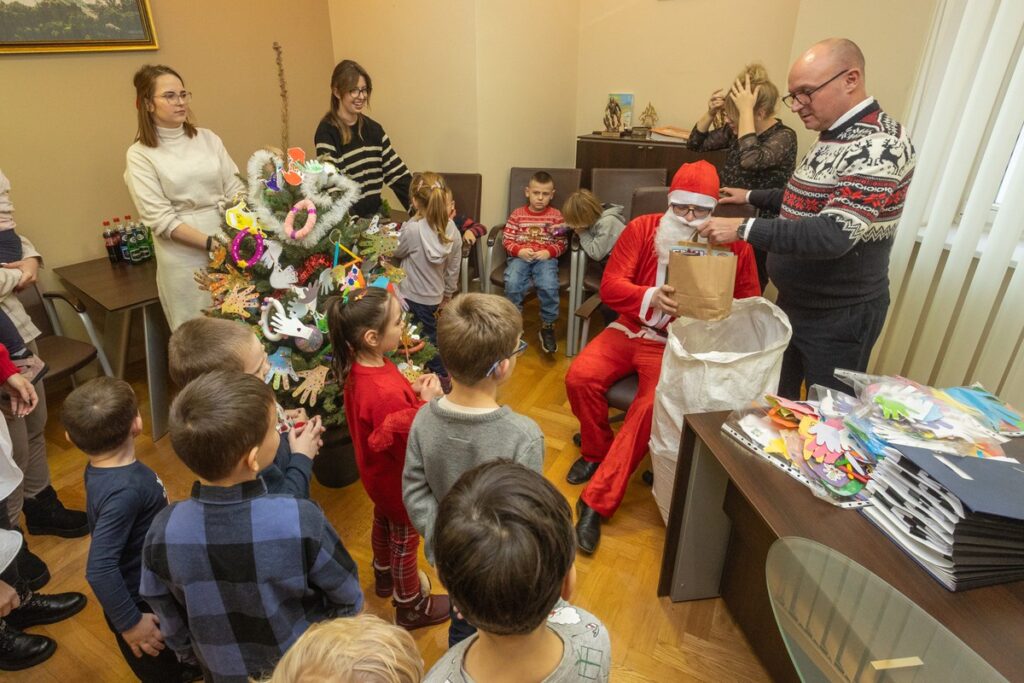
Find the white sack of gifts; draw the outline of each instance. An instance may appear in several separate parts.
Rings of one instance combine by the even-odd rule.
[[[649,447],[654,471],[653,493],[664,521],[667,521],[683,424],[685,415],[747,407],[767,394],[777,392],[783,355],[792,333],[787,316],[773,303],[761,297],[734,300],[731,315],[724,319],[713,322],[680,317],[670,325],[659,381],[656,391]]]

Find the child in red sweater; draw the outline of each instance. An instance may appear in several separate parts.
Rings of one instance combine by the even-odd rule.
[[[422,584],[417,564],[419,537],[406,512],[402,497],[402,479],[408,435],[415,414],[425,402],[443,394],[437,375],[425,374],[411,384],[385,355],[397,349],[405,327],[403,311],[398,299],[384,289],[373,287],[350,292],[345,300],[336,297],[329,303],[327,311],[334,370],[343,386],[344,409],[363,485],[374,504],[374,516],[371,537],[376,594],[380,597],[393,597],[397,624],[409,630],[443,622],[450,616],[448,595],[430,595],[429,582]]]
[[[555,193],[554,181],[548,172],[538,171],[531,178],[525,190],[527,204],[514,210],[507,220],[503,236],[503,245],[508,255],[504,280],[504,294],[521,312],[523,299],[532,284],[536,289],[540,303],[542,327],[539,334],[543,350],[549,354],[558,350],[553,326],[559,315],[559,293],[558,260],[568,247],[567,230],[561,212],[550,205]]]

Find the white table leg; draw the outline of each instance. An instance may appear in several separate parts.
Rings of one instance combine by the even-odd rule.
[[[168,349],[169,331],[159,302],[154,302],[143,307],[145,336],[147,379],[150,402],[152,441],[156,441],[166,434],[169,410],[168,381]]]

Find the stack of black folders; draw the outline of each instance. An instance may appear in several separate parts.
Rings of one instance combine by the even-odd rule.
[[[961,457],[908,446],[898,446],[898,451],[880,462],[868,487],[872,503],[860,511],[929,573],[952,592],[1024,579],[1024,465],[1012,460]]]

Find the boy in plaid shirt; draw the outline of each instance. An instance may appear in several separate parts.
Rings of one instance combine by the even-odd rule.
[[[213,371],[194,380],[181,391],[171,406],[170,437],[177,456],[202,480],[194,484],[190,499],[168,506],[155,517],[144,545],[140,593],[158,616],[166,644],[183,659],[193,652],[212,681],[245,681],[271,671],[276,662],[310,624],[333,617],[354,615],[362,609],[363,599],[355,565],[317,504],[287,495],[269,494],[257,474],[273,460],[278,444],[275,397],[271,389],[254,376],[235,371]]]

